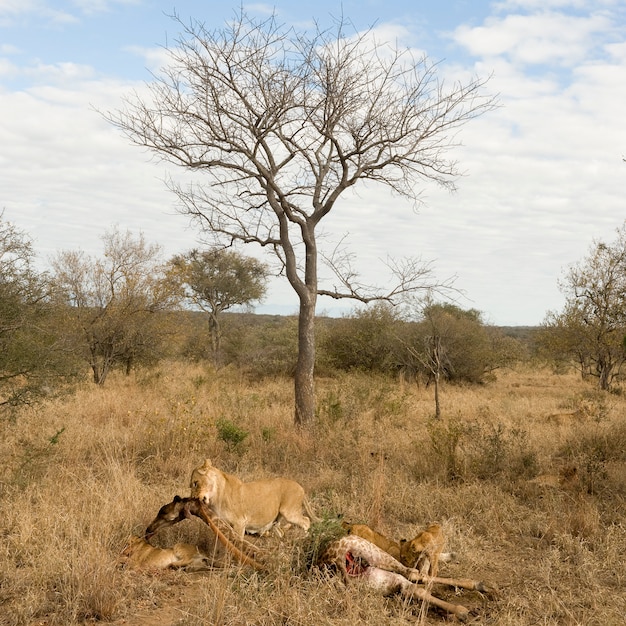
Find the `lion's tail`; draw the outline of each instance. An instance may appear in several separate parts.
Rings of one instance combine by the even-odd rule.
[[[305,511],[307,515],[310,519],[312,523],[318,522],[321,521],[314,513],[312,509],[311,505],[309,501],[306,497],[303,500],[303,504]]]

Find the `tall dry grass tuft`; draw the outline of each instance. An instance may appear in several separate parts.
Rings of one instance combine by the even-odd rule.
[[[528,625],[535,624],[621,625],[626,606],[623,556],[626,552],[626,397],[600,394],[572,375],[559,375],[526,369],[501,373],[496,381],[480,387],[443,387],[441,421],[434,420],[433,390],[359,373],[318,380],[319,408],[317,424],[308,432],[292,426],[292,383],[287,380],[250,381],[235,370],[172,363],[128,378],[114,374],[103,389],[87,384],[73,396],[23,411],[16,421],[0,423],[0,535],[0,625],[68,625],[99,622],[130,626],[180,624],[437,624],[443,620],[438,613],[355,590],[347,592],[340,582],[311,574],[308,567],[322,539],[331,535],[340,518],[369,523],[396,539],[413,537],[423,524],[436,520],[444,525],[448,549],[458,555],[441,573],[497,581],[504,591],[489,599],[469,592],[455,598],[475,610],[477,623]],[[115,563],[130,533],[142,533],[161,505],[177,494],[187,496],[189,475],[205,458],[246,480],[264,476],[287,475],[303,484],[319,519],[308,538],[291,529],[282,541],[275,536],[256,540],[273,553],[269,575],[233,567],[199,574],[173,572],[140,574],[119,568]],[[211,546],[208,528],[196,519],[159,532],[152,540],[163,547],[180,540]],[[576,466],[576,480],[563,482],[563,469]]]

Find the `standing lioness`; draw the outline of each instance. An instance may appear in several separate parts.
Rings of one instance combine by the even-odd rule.
[[[190,479],[191,497],[200,499],[214,511],[216,515],[229,523],[241,538],[246,533],[264,535],[281,517],[287,522],[300,526],[307,532],[313,517],[303,489],[297,482],[283,478],[263,479],[247,483],[212,466],[208,458],[204,464],[193,471]],[[302,514],[303,506],[309,518]]]

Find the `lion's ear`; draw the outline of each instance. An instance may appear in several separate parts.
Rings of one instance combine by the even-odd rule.
[[[195,471],[203,475],[205,475],[208,471],[212,467],[210,459],[205,459],[205,460],[202,466],[198,467]]]
[[[175,495],[173,501],[175,502],[179,502],[181,501],[181,497],[179,495]]]

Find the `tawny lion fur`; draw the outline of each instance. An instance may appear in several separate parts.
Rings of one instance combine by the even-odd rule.
[[[421,573],[436,576],[438,572],[438,565],[440,560],[450,560],[453,556],[442,552],[445,540],[442,528],[439,524],[431,524],[410,541],[404,539],[399,542],[391,540],[364,524],[352,524],[344,521],[341,526],[350,534],[359,536],[369,541],[383,550],[407,567],[418,569]]]
[[[444,546],[445,540],[442,528],[439,524],[430,524],[426,529],[422,531],[413,539],[409,541],[403,539],[400,543],[400,561],[407,566],[418,569],[422,574],[426,574],[430,576],[437,576],[439,561],[443,555],[442,551]]]
[[[359,536],[367,540],[380,548],[389,554],[395,559],[401,561],[400,545],[398,542],[389,539],[380,533],[374,530],[367,525],[363,524],[353,524],[342,520],[342,527],[350,534]]]
[[[136,536],[131,536],[121,554],[119,563],[133,569],[142,570],[175,568],[204,569],[210,565],[207,557],[200,553],[196,546],[188,543],[177,543],[170,548],[161,548],[153,546],[143,538]]]
[[[281,520],[294,524],[308,531],[314,517],[302,487],[297,482],[284,478],[264,479],[245,483],[235,476],[222,471],[212,465],[208,458],[204,464],[193,471],[190,479],[191,497],[199,499],[211,508],[217,516],[230,524],[238,536],[243,537],[245,533],[263,535]],[[307,517],[302,513],[304,507]]]
[[[256,559],[263,556],[262,551],[256,546],[238,537],[233,537],[234,532],[230,526],[216,517],[215,513],[208,508],[204,503],[195,498],[182,498],[176,494],[173,501],[162,506],[154,519],[147,528],[145,534],[146,539],[150,538],[161,528],[170,526],[195,516],[199,518],[207,524],[214,534],[216,539],[225,549],[232,556],[238,561],[243,564],[249,565],[260,571],[264,570],[264,565]]]

